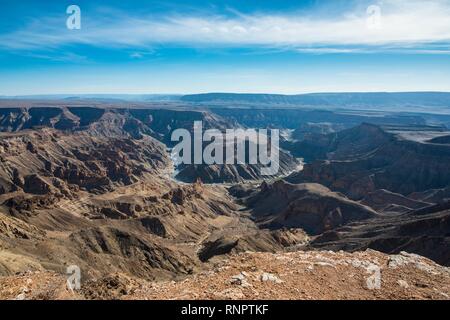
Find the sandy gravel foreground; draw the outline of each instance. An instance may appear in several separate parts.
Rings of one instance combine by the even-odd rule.
[[[26,273],[0,278],[0,299],[167,299],[441,299],[450,300],[450,268],[441,266],[423,257],[403,252],[397,255],[388,255],[371,250],[361,252],[349,253],[345,252],[317,251],[282,253],[245,253],[229,256],[210,264],[206,271],[190,276],[182,281],[148,282],[121,274],[113,274],[97,279],[82,282],[80,290],[72,292],[66,288],[66,276],[46,271]]]

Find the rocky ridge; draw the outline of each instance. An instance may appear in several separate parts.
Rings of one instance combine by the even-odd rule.
[[[396,255],[387,255],[371,250],[353,253],[322,251],[279,253],[258,253],[248,252],[234,255],[211,264],[205,271],[178,281],[148,282],[118,273],[82,282],[80,291],[72,291],[67,288],[64,276],[46,272],[25,273],[0,279],[0,299],[126,299],[150,300],[161,299],[224,299],[229,300],[252,299],[302,299],[423,299],[446,300],[450,299],[450,270],[422,257],[402,252]]]

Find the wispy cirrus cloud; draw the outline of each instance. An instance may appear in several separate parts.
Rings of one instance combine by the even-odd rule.
[[[281,47],[308,53],[365,53],[373,51],[407,51],[426,54],[448,54],[450,47],[450,0],[423,1],[413,0],[385,0],[381,6],[380,27],[375,29],[367,27],[368,16],[365,8],[359,6],[338,16],[323,16],[311,14],[281,14],[275,15],[267,14],[201,15],[194,16],[174,15],[161,17],[143,16],[130,16],[124,13],[111,12],[109,16],[103,18],[83,16],[82,30],[67,30],[62,22],[61,17],[47,17],[32,22],[26,27],[8,34],[0,34],[0,47],[4,50],[53,50],[63,46],[84,45],[103,47],[134,48],[137,53],[132,58],[138,58],[139,50],[160,45],[177,45],[191,47],[211,47],[215,46],[238,47],[248,46]]]

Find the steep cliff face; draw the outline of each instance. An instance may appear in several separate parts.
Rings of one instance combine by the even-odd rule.
[[[66,133],[52,129],[41,129],[43,130],[15,133],[1,133],[0,147],[2,151],[1,156],[0,178],[2,193],[6,193],[20,190],[32,194],[47,194],[54,193],[62,196],[70,193],[70,189],[79,188],[98,191],[111,189],[114,184],[131,184],[144,175],[156,172],[168,165],[168,158],[162,145],[155,140],[149,137],[139,140],[135,140],[127,138],[96,136],[86,132]]]
[[[8,108],[0,108],[0,132],[14,132],[26,129],[45,127],[71,131],[82,130],[89,130],[93,133],[108,135],[128,134],[135,138],[141,138],[143,134],[151,135],[165,143],[170,143],[170,136],[173,130],[180,128],[192,130],[194,121],[202,121],[205,129],[212,128],[222,129],[227,128],[233,128],[235,124],[229,122],[214,114],[203,111],[196,111],[161,109],[140,109],[88,107],[53,107]]]
[[[94,137],[110,138],[114,137],[141,140],[147,136],[151,136],[170,147],[174,146],[178,141],[171,141],[172,132],[177,129],[185,129],[193,133],[194,121],[202,121],[203,130],[216,129],[223,132],[227,129],[241,128],[241,125],[232,120],[228,120],[211,112],[201,111],[157,109],[137,109],[82,107],[37,107],[35,108],[0,108],[0,131],[7,132],[16,132],[27,129],[51,128],[68,132],[83,132]],[[195,182],[198,178],[207,183],[238,182],[248,180],[262,179],[259,165],[232,165],[228,166],[216,165],[186,165],[181,168],[177,178],[187,182]],[[280,151],[280,172],[276,175],[284,175],[296,169],[298,164],[295,159],[285,152]]]
[[[42,107],[40,108],[0,108],[0,131],[13,132],[40,126],[45,127],[51,127],[59,129],[71,129],[79,126],[80,122],[80,119],[65,108]]]
[[[311,247],[337,250],[362,250],[369,248],[389,253],[397,253],[403,250],[426,256],[442,264],[449,265],[449,212],[446,204],[449,198],[448,186],[450,182],[450,147],[445,142],[445,132],[433,132],[434,128],[420,127],[399,127],[391,126],[384,128],[368,124],[364,124],[358,127],[340,132],[322,136],[318,149],[323,160],[314,161],[304,166],[304,170],[287,178],[288,181],[300,183],[320,183],[335,191],[344,193],[348,197],[374,209],[381,214],[364,221],[356,221],[351,224],[326,231],[310,243]],[[430,139],[434,134],[440,137]]]
[[[329,129],[333,129],[333,132],[342,129],[351,128],[366,122],[377,124],[389,124],[422,125],[426,123],[426,119],[424,116],[377,112],[360,112],[330,111],[317,109],[299,108],[296,106],[291,108],[272,106],[265,108],[258,104],[245,107],[223,105],[218,107],[210,107],[211,112],[223,118],[240,124],[247,127],[256,128],[277,128],[294,129],[299,133],[302,127],[309,126],[308,134],[317,131],[317,126],[321,124],[322,129],[326,123]],[[444,117],[441,121],[448,124],[448,119]]]
[[[191,132],[193,131],[193,126],[195,121],[201,121],[204,130],[213,128],[214,129],[223,130],[238,127],[240,125],[229,121],[213,113],[204,111],[174,110],[156,109],[158,110],[146,109],[130,109],[130,115],[152,129],[158,139],[171,147],[175,142],[171,142],[171,135],[174,130],[179,129],[186,129]]]
[[[394,215],[379,217],[363,223],[359,222],[323,234],[310,243],[311,247],[323,249],[355,251],[369,248],[388,253],[397,253],[401,251],[405,251],[425,256],[435,261],[440,264],[450,266],[450,253],[448,249],[450,246],[450,206],[447,202],[445,205],[429,206],[425,208],[414,210],[398,215]]]
[[[329,187],[333,190],[339,191],[344,193],[353,199],[361,199],[370,192],[380,189],[384,189],[405,195],[430,189],[437,189],[446,187],[450,180],[450,149],[448,145],[441,145],[404,139],[394,133],[389,133],[378,127],[372,125],[364,124],[357,128],[344,131],[337,135],[333,134],[326,137],[328,141],[322,147],[326,152],[327,160],[314,162],[307,164],[302,172],[293,175],[287,179],[292,182],[316,182]]]
[[[344,196],[333,192],[321,185],[317,184],[292,184],[280,180],[272,184],[263,183],[258,190],[254,191],[249,195],[243,198],[243,202],[247,205],[256,221],[263,227],[274,229],[285,228],[300,228],[304,230],[309,234],[319,234],[325,231],[356,221],[369,219],[377,216],[377,213],[370,208],[348,199]]]
[[[287,147],[294,155],[304,157],[309,161],[329,159],[336,160],[356,159],[362,157],[383,145],[388,143],[393,140],[393,137],[385,132],[379,127],[372,124],[364,123],[355,127],[335,132],[328,133],[310,132],[301,136],[299,140],[291,142]]]
[[[193,182],[199,179],[206,183],[240,183],[248,181],[269,179],[287,175],[298,169],[300,163],[288,153],[282,150],[279,150],[279,157],[277,162],[278,169],[272,176],[263,175],[261,170],[269,166],[258,164],[248,164],[242,165],[238,164],[232,165],[223,164],[203,165],[183,165],[179,167],[179,171],[176,176],[178,180],[186,182]],[[274,163],[269,165],[275,167]]]

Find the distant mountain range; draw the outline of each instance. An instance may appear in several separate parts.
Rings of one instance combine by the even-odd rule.
[[[246,104],[250,105],[254,104],[294,106],[357,109],[388,109],[394,111],[429,111],[431,106],[437,111],[450,111],[450,92],[397,92],[393,93],[383,92],[375,92],[373,93],[319,93],[292,95],[266,94],[247,94],[225,93],[212,93],[181,96],[181,100],[185,102],[215,104]]]
[[[187,102],[230,102],[253,103],[282,104],[323,105],[328,105],[332,106],[346,104],[352,105],[356,104],[375,105],[385,104],[398,105],[404,105],[408,104],[413,105],[450,106],[450,92],[344,92],[342,93],[316,93],[289,95],[278,94],[230,93],[214,93],[192,94],[185,95],[179,94],[59,94],[37,95],[24,95],[12,96],[0,95],[0,99],[62,99],[66,100],[87,99],[107,99],[131,101],[181,100]]]
[[[93,100],[101,102],[129,101],[143,102],[150,101],[167,101],[178,100],[183,95],[167,94],[49,94],[47,95],[31,95],[9,96],[1,96],[0,94],[0,99],[32,100],[65,100],[69,101],[78,100]]]
[[[213,93],[182,95],[172,94],[88,94],[73,95],[66,94],[46,95],[10,96],[0,96],[0,100],[45,100],[73,102],[80,101],[93,101],[102,103],[129,102],[144,103],[173,102],[177,104],[187,104],[191,107],[199,106],[211,108],[219,107],[234,108],[238,107],[251,108],[306,108],[331,110],[336,109],[378,111],[434,113],[450,114],[450,92],[350,92],[348,93],[318,93],[291,95],[273,94],[231,93]]]

